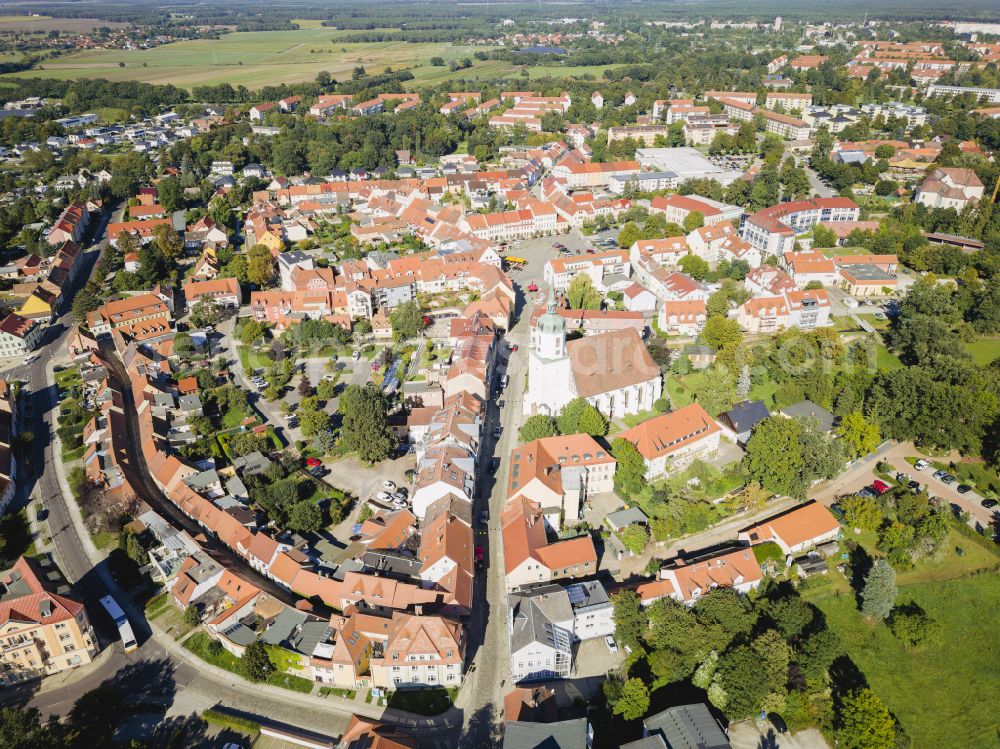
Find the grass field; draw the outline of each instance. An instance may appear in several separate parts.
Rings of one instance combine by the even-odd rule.
[[[364,66],[370,74],[380,73],[389,66],[396,70],[410,68],[419,83],[434,83],[453,78],[482,78],[511,73],[511,64],[500,61],[474,61],[473,68],[452,72],[447,68],[447,62],[472,57],[481,47],[461,46],[445,43],[422,43],[390,42],[341,44],[335,38],[349,33],[320,27],[290,31],[240,32],[225,34],[219,40],[201,39],[178,42],[147,50],[86,50],[44,62],[42,66],[20,76],[70,79],[103,77],[112,80],[134,80],[157,84],[172,84],[183,87],[227,83],[255,88],[271,85],[312,81],[318,72],[327,71],[337,80],[349,79],[355,66]],[[443,57],[446,66],[431,67],[428,60],[435,56]]]
[[[966,347],[978,365],[983,366],[987,365],[1000,356],[1000,338],[982,338],[967,344]]]
[[[984,695],[992,694],[1000,677],[1000,645],[995,636],[995,612],[1000,604],[1000,581],[995,572],[1000,556],[952,530],[938,555],[897,576],[899,591],[897,603],[917,602],[941,628],[936,643],[910,651],[904,649],[884,624],[874,625],[861,618],[846,578],[834,571],[820,588],[806,590],[803,594],[823,611],[829,628],[837,633],[851,658],[902,725],[915,747],[958,746],[970,748],[995,746],[1000,721]]]
[[[580,66],[537,65],[529,68],[529,77],[533,79],[550,77],[554,78],[575,77],[579,77],[590,74],[596,78],[601,78],[605,70],[617,68],[622,66],[622,64],[610,64],[606,65]]]
[[[99,27],[108,27],[112,28],[126,26],[124,23],[91,18],[55,18],[47,16],[0,15],[0,32],[46,32],[52,30],[67,32],[88,32]]]

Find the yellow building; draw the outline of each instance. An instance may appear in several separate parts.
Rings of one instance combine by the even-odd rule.
[[[0,685],[12,684],[32,678],[48,676],[92,661],[97,651],[96,639],[82,603],[52,592],[53,577],[60,577],[52,561],[38,562],[21,557],[14,566],[0,577]]]

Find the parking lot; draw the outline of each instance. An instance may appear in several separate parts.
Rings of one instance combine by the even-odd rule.
[[[617,644],[617,653],[611,653],[608,648],[605,639],[602,637],[581,641],[578,646],[578,650],[574,659],[574,667],[573,678],[605,676],[609,671],[619,668],[624,661],[626,654],[621,646]]]

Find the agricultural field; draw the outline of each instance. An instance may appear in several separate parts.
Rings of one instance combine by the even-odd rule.
[[[7,32],[37,32],[42,33],[54,30],[65,32],[89,32],[97,28],[102,27],[115,28],[127,25],[120,22],[114,22],[92,18],[56,18],[38,15],[0,15],[0,33]]]
[[[390,66],[395,70],[410,69],[419,84],[435,83],[452,78],[487,78],[510,73],[513,69],[509,63],[494,61],[475,61],[472,68],[451,73],[446,63],[471,57],[480,48],[442,43],[381,42],[340,44],[335,38],[348,32],[316,27],[289,31],[229,33],[218,39],[203,39],[182,41],[147,50],[86,50],[45,62],[39,67],[18,76],[64,79],[103,78],[111,80],[134,80],[156,84],[172,84],[186,88],[227,83],[255,88],[271,85],[312,81],[320,71],[328,71],[336,80],[349,79],[355,66],[364,66],[369,73],[380,73]],[[444,58],[445,66],[432,67],[429,62],[435,55]]]

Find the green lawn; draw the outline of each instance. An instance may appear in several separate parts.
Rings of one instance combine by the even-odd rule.
[[[835,330],[840,333],[851,332],[858,332],[862,330],[855,321],[849,316],[836,316],[831,317]]]
[[[989,364],[1000,356],[1000,338],[981,338],[965,345],[967,349],[978,365],[985,366]]]
[[[875,330],[882,331],[889,329],[890,322],[885,316],[880,320],[876,318],[874,314],[859,314],[858,317],[872,326]]]
[[[941,582],[927,582],[901,586],[898,600],[902,602],[916,601],[941,627],[940,642],[913,652],[904,650],[885,625],[871,625],[858,612],[852,595],[832,596],[815,601],[826,617],[828,627],[839,635],[847,651],[875,690],[900,722],[915,747],[995,747],[1000,723],[991,698],[1000,680],[1000,644],[996,636],[996,613],[1000,606],[1000,579],[993,573]]]
[[[150,599],[145,605],[144,610],[147,619],[156,622],[159,627],[163,629],[175,639],[180,639],[193,628],[183,622],[183,610],[176,605],[169,594],[165,592]]]
[[[433,688],[398,690],[392,693],[389,699],[388,707],[427,716],[437,715],[448,709],[452,704],[458,692],[457,688],[446,689],[440,687]]]
[[[912,651],[904,650],[885,624],[873,625],[862,618],[857,609],[854,596],[845,578],[835,570],[815,583],[811,580],[803,588],[803,595],[823,611],[829,628],[838,634],[847,652],[901,724],[915,747],[995,747],[1000,723],[989,698],[1000,681],[1000,645],[995,630],[1000,600],[1000,578],[997,574],[1000,555],[953,530],[936,556],[897,576],[899,604],[914,602],[921,606],[940,627],[938,641]],[[875,541],[869,533],[858,539],[867,547]]]
[[[241,365],[244,371],[248,376],[258,369],[266,369],[270,367],[272,363],[264,353],[256,350],[250,349],[242,345],[237,345],[237,352]]]
[[[185,648],[206,662],[236,674],[240,674],[239,659],[224,649],[214,655],[210,649],[210,644],[213,638],[205,632],[197,632],[189,637],[183,644]],[[268,684],[303,693],[308,693],[312,690],[313,682],[298,676],[275,671],[267,679]]]
[[[903,365],[896,355],[892,354],[883,344],[879,343],[876,349],[876,365],[879,370],[896,370],[902,368]]]

